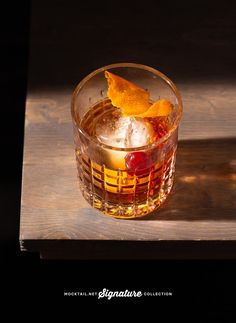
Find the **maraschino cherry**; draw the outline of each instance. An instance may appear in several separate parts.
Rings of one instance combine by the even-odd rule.
[[[151,167],[152,161],[150,157],[144,152],[131,152],[133,153],[128,153],[125,158],[126,166],[128,170],[134,172],[146,169]]]

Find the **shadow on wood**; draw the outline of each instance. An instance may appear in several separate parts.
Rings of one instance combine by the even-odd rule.
[[[197,221],[208,220],[217,221],[226,220],[236,221],[236,137],[229,139],[220,139],[180,141],[178,146],[177,155],[177,162],[175,184],[170,196],[161,210],[153,213],[152,216],[146,218],[146,220],[167,220],[180,221],[184,220],[191,221]]]

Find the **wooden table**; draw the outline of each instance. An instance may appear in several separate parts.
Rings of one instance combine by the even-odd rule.
[[[221,34],[210,40],[207,37],[220,27],[223,34],[236,29],[234,20],[229,18],[226,25],[220,20],[221,14],[212,20],[203,14],[199,24],[194,24],[196,14],[192,11],[186,16],[182,13],[182,24],[173,19],[171,23],[175,30],[175,35],[165,31],[160,21],[155,24],[152,19],[148,29],[139,28],[136,18],[145,16],[139,6],[134,10],[133,21],[128,14],[123,15],[122,25],[118,18],[121,11],[114,18],[109,15],[109,7],[104,11],[95,6],[94,11],[84,5],[76,6],[76,2],[72,1],[70,6],[63,2],[50,1],[50,5],[34,0],[32,11],[31,42],[28,92],[26,106],[20,238],[21,250],[40,252],[41,257],[48,258],[106,259],[115,258],[125,259],[188,258],[235,258],[236,236],[236,87],[232,79],[233,71],[230,67],[234,53],[224,50],[230,47],[230,41]],[[137,220],[124,220],[108,218],[88,205],[81,195],[77,181],[70,110],[70,102],[73,88],[80,79],[94,69],[116,61],[133,61],[153,66],[170,76],[177,84],[183,96],[184,112],[179,133],[179,141],[174,189],[163,208],[149,217]],[[182,51],[176,48],[175,56],[171,54],[178,39],[182,39]],[[212,57],[211,48],[218,49]],[[112,38],[112,33],[116,33],[116,37]],[[225,42],[221,48],[220,41]],[[223,62],[219,65],[218,58]],[[128,38],[124,37],[125,31]]]

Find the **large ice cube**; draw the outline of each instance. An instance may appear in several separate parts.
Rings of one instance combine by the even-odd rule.
[[[146,122],[142,119],[137,119],[133,117],[124,117],[120,115],[114,114],[109,114],[100,119],[96,126],[95,134],[98,140],[103,143],[114,147],[123,148],[130,148],[143,146],[149,144],[150,140],[154,133],[153,127],[150,123]]]

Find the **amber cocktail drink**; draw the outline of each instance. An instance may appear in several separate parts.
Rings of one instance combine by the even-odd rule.
[[[133,218],[147,215],[162,205],[172,188],[174,176],[178,126],[182,111],[182,105],[180,96],[174,84],[163,74],[152,68],[142,65],[127,63],[108,65],[92,73],[79,83],[73,95],[72,104],[72,113],[76,156],[80,188],[85,199],[95,208],[110,216],[120,218]]]

